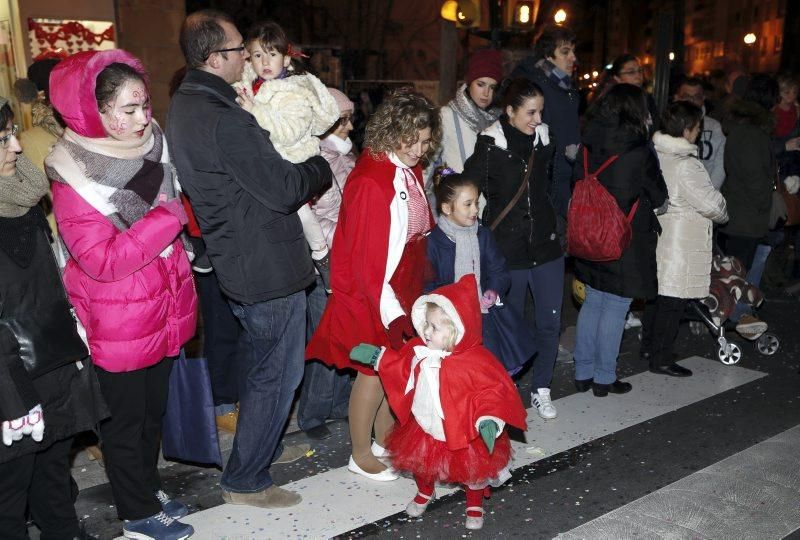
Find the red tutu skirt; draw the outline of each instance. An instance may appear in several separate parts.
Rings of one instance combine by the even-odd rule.
[[[413,474],[417,478],[430,483],[436,482],[472,485],[484,483],[498,477],[500,471],[509,464],[511,457],[511,448],[509,438],[505,430],[496,441],[493,453],[489,453],[482,439],[478,437],[466,448],[454,451],[447,448],[446,443],[435,439],[423,431],[416,421],[412,419],[402,426],[398,422],[386,438],[386,447],[390,455],[393,468]]]

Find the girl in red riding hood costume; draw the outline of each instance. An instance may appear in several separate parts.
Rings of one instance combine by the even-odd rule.
[[[462,484],[467,494],[466,524],[467,529],[480,529],[483,524],[482,498],[489,495],[489,486],[498,486],[510,477],[508,467],[511,457],[510,440],[504,428],[508,424],[524,430],[526,426],[526,413],[515,386],[503,366],[481,343],[481,313],[475,293],[477,287],[474,275],[469,273],[456,283],[439,288],[417,300],[410,311],[413,324],[420,336],[411,340],[399,351],[362,343],[351,351],[351,359],[375,366],[381,379],[389,402],[398,422],[387,438],[387,449],[394,469],[412,473],[419,491],[405,510],[412,518],[422,515],[435,495],[434,482]]]

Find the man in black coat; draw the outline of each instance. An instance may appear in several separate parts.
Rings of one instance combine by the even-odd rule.
[[[271,508],[298,505],[302,497],[274,485],[269,472],[270,462],[288,462],[303,456],[308,447],[283,447],[280,443],[295,391],[302,378],[304,362],[306,299],[304,289],[314,281],[314,270],[296,210],[331,183],[331,170],[320,155],[296,165],[282,159],[269,140],[269,133],[259,127],[254,117],[239,106],[232,83],[240,80],[247,54],[243,41],[230,16],[208,9],[189,15],[181,28],[180,43],[189,71],[173,98],[168,117],[167,137],[178,175],[196,215],[222,292],[229,298],[233,312],[241,322],[253,351],[239,362],[240,411],[233,449],[220,482],[225,502]]]
[[[580,99],[579,94],[572,81],[572,73],[577,60],[575,55],[576,37],[574,33],[565,27],[558,26],[545,29],[535,44],[533,54],[522,60],[512,72],[511,78],[524,77],[535,83],[542,89],[545,99],[543,120],[548,126],[555,145],[555,154],[553,164],[553,188],[551,194],[553,206],[559,216],[566,218],[571,192],[572,168],[580,142],[579,105]]]

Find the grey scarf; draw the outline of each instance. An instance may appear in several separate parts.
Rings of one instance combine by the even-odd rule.
[[[468,97],[467,90],[467,85],[463,84],[457,91],[454,99],[448,104],[465,122],[473,132],[480,133],[486,128],[495,122],[500,114],[500,110],[496,108],[481,109]]]
[[[21,217],[28,212],[31,207],[35,206],[48,191],[49,185],[47,177],[23,154],[18,154],[15,174],[10,176],[0,176],[0,217],[13,218]]]
[[[450,219],[442,215],[436,224],[455,244],[454,282],[456,282],[465,275],[474,273],[477,284],[479,302],[482,295],[481,285],[480,252],[477,231],[479,226],[477,222],[471,226],[465,227],[454,224]],[[488,309],[481,307],[481,313],[488,313]]]

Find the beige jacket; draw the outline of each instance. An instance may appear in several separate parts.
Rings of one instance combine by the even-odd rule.
[[[667,185],[669,198],[667,212],[658,218],[662,228],[657,247],[658,291],[660,295],[678,298],[705,298],[709,293],[712,252],[712,223],[725,223],[728,219],[725,199],[713,186],[706,170],[696,156],[697,147],[682,137],[672,137],[662,132],[656,132],[653,138],[663,176]]]

